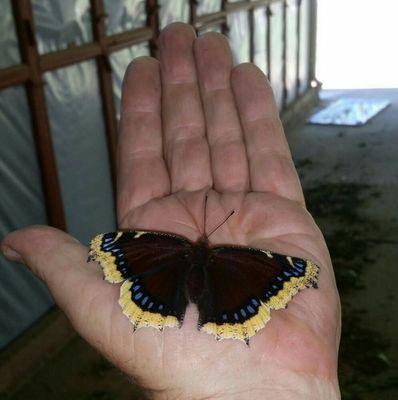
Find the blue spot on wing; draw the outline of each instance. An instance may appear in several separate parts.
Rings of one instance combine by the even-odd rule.
[[[135,294],[134,297],[135,300],[139,300],[143,295],[143,293],[141,292],[139,292]]]
[[[252,299],[251,301],[254,306],[259,306],[260,303],[255,299]]]
[[[255,309],[249,305],[248,304],[247,309],[248,311],[253,314],[255,313]]]

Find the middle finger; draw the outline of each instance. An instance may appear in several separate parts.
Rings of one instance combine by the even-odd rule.
[[[221,191],[244,191],[249,189],[249,171],[246,150],[241,126],[230,81],[231,71],[233,63],[231,51],[227,39],[224,35],[212,32],[204,35],[195,41],[194,52],[198,70],[199,84],[201,91],[206,119],[207,136],[210,150],[214,185],[215,189]]]
[[[164,136],[164,154],[168,167],[171,180],[171,192],[182,190],[198,190],[212,186],[209,150],[206,137],[204,117],[201,102],[192,47],[196,34],[191,26],[181,23],[172,23],[161,32],[159,39],[162,86],[162,117]]]

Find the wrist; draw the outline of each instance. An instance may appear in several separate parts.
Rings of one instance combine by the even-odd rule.
[[[269,400],[341,400],[337,377],[330,379],[321,378],[313,376],[303,376],[302,374],[294,372],[286,372],[281,375],[284,380],[276,381],[271,378],[265,377],[261,381],[248,383],[243,377],[237,381],[229,383],[225,382],[221,385],[208,385],[204,380],[202,388],[195,388],[195,385],[191,386],[152,392],[149,398],[156,400],[174,399],[197,400]]]

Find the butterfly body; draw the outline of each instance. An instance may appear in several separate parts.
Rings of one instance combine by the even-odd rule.
[[[180,236],[165,232],[141,231],[128,231],[102,234],[97,236],[91,241],[89,259],[98,261],[103,269],[105,279],[112,283],[122,283],[119,303],[133,324],[135,329],[150,326],[161,330],[165,327],[180,327],[183,322],[186,308],[189,303],[194,303],[199,311],[198,329],[213,335],[218,339],[232,338],[249,342],[249,338],[265,326],[270,318],[270,310],[284,308],[293,296],[304,287],[316,287],[318,267],[309,260],[277,254],[267,250],[233,245],[211,246],[205,235],[195,242]]]

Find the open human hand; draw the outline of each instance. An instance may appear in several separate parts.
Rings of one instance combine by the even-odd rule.
[[[286,310],[272,311],[269,323],[251,339],[250,347],[237,340],[215,341],[213,337],[196,329],[197,311],[193,305],[188,306],[182,329],[170,328],[160,332],[152,328],[142,328],[133,333],[133,327],[118,304],[120,286],[104,281],[101,269],[96,262],[87,263],[87,248],[65,233],[50,227],[29,227],[9,234],[1,244],[6,258],[22,261],[47,284],[56,302],[65,313],[78,333],[127,375],[136,381],[155,399],[338,399],[337,358],[340,330],[340,308],[330,257],[322,235],[305,206],[302,190],[291,157],[269,84],[263,73],[254,64],[246,63],[233,67],[231,52],[226,38],[222,34],[208,33],[197,39],[190,25],[175,22],[164,29],[159,38],[160,62],[150,57],[139,57],[130,64],[124,79],[118,157],[118,222],[121,229],[143,229],[174,232],[195,241],[202,234],[204,196],[208,193],[207,230],[211,229],[233,209],[237,213],[211,236],[211,244],[241,244],[312,260],[320,266],[318,290],[304,290],[294,297]]]

